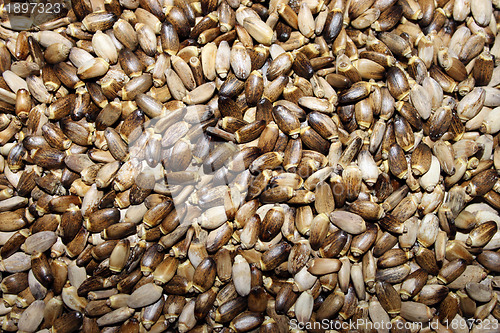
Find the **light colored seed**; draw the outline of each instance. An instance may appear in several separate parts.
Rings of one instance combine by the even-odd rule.
[[[140,308],[154,303],[161,297],[163,289],[159,286],[153,283],[148,283],[135,290],[127,301],[127,305],[132,308]]]

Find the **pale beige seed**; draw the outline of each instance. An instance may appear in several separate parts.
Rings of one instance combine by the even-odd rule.
[[[219,45],[216,55],[215,64],[215,69],[220,78],[224,79],[226,78],[231,67],[231,49],[227,41],[222,41]]]
[[[235,43],[231,49],[230,60],[231,67],[235,76],[241,80],[246,80],[250,74],[252,69],[251,60],[249,55],[245,47],[240,43]]]
[[[351,281],[355,290],[357,297],[362,300],[366,298],[366,289],[363,277],[362,263],[356,263],[352,265],[350,273],[351,273]]]
[[[97,319],[97,324],[100,326],[109,326],[114,324],[118,324],[123,322],[129,318],[134,314],[135,310],[130,308],[124,307],[122,307],[106,314]]]
[[[451,40],[450,41],[448,51],[450,55],[450,56],[459,58],[458,57],[465,43],[469,38],[471,35],[471,31],[465,26],[458,28],[453,35]]]
[[[53,99],[52,95],[50,94],[41,77],[33,75],[29,75],[26,79],[26,83],[32,96],[39,102],[42,103],[51,103]]]
[[[43,30],[45,31],[41,31],[34,34],[34,38],[44,47],[47,47],[51,45],[56,43],[60,43],[65,45],[70,48],[73,47],[73,43],[62,35],[56,32],[57,31]]]
[[[500,95],[499,90],[491,87],[486,86],[482,88],[485,90],[486,94],[484,102],[484,106],[491,107],[496,107],[500,105]]]
[[[189,300],[191,301],[187,302],[179,316],[178,321],[179,321],[179,325],[178,326],[179,332],[186,332],[192,329],[196,325],[195,308],[195,301],[193,300]]]
[[[35,251],[40,252],[44,252],[51,248],[56,241],[57,237],[56,233],[51,231],[42,231],[31,235],[24,241],[25,252],[29,254],[33,253]]]
[[[460,118],[464,120],[469,120],[475,117],[479,113],[483,106],[486,97],[486,93],[484,89],[480,87],[476,87],[469,93],[458,103],[457,108],[457,112]]]
[[[201,215],[197,220],[200,225],[201,226],[207,229],[215,229],[219,227],[228,220],[227,216],[226,211],[224,206],[218,206],[216,207],[212,207],[208,209],[204,212]]]
[[[314,299],[309,290],[301,293],[296,302],[295,307],[295,316],[299,322],[304,324],[309,321],[313,311]]]
[[[87,278],[85,268],[83,267],[78,267],[75,262],[73,262],[68,265],[68,280],[73,287],[79,288],[83,281]]]
[[[5,81],[11,90],[15,93],[20,89],[24,89],[29,91],[28,85],[26,81],[13,72],[9,70],[2,72],[2,76]]]
[[[418,112],[423,119],[428,119],[431,114],[431,104],[428,98],[428,95],[423,87],[417,84],[415,84],[411,89],[410,93],[410,97],[412,104]]]
[[[251,8],[243,6],[240,7],[236,9],[236,20],[239,24],[243,26],[244,20],[244,19],[249,18],[256,18],[260,19],[260,17],[257,13],[256,11]],[[271,4],[270,9],[273,7]]]
[[[340,289],[345,293],[347,292],[349,286],[350,280],[350,273],[352,265],[350,261],[347,257],[341,257],[340,260],[342,264],[338,273],[338,281]]]
[[[302,2],[297,16],[298,18],[298,27],[300,31],[305,37],[309,38],[313,36],[315,28],[315,24],[314,19],[309,6],[306,2]]]
[[[44,316],[45,304],[43,300],[36,300],[32,303],[24,310],[19,319],[18,327],[20,331],[29,332],[27,333],[35,332],[42,321]]]
[[[109,67],[109,63],[105,60],[101,58],[93,58],[93,59],[81,65],[78,69],[77,73],[81,79],[89,79],[102,76],[108,71]]]
[[[497,117],[500,117],[500,107],[496,107],[484,116],[482,124],[480,128],[481,132],[491,134],[498,132],[500,129],[500,119]]]
[[[241,296],[247,296],[250,292],[251,284],[251,280],[250,267],[248,263],[243,256],[237,255],[234,260],[232,271],[232,276],[233,280],[237,293]]]
[[[316,97],[308,96],[303,96],[305,97],[301,97],[298,101],[300,105],[306,108],[316,111],[324,113],[330,114],[333,112],[334,108],[333,104],[329,101],[325,99],[321,99]]]
[[[178,75],[175,71],[169,68],[166,71],[166,82],[173,98],[180,101],[186,96],[187,91],[182,81]]]
[[[265,45],[271,45],[273,38],[273,30],[264,22],[260,18],[254,17],[248,17],[243,20],[243,26],[247,31],[256,41]]]
[[[87,62],[93,59],[94,57],[87,51],[81,48],[77,47],[72,47],[69,54],[69,59],[74,66],[78,68]]]
[[[424,216],[420,222],[419,228],[418,230],[417,239],[419,243],[426,247],[431,247],[435,243],[439,230],[439,220],[436,215],[431,213]]]
[[[300,292],[308,290],[313,287],[317,280],[317,277],[312,274],[308,271],[307,267],[304,266],[300,271],[295,274],[294,279],[295,284]]]
[[[369,185],[373,186],[376,182],[380,173],[380,172],[371,153],[367,150],[363,150],[358,153],[357,162],[362,175],[363,180]]]
[[[114,44],[111,38],[106,34],[98,30],[94,35],[92,39],[92,44],[94,51],[96,55],[105,60],[111,64],[116,63],[118,59],[118,53]]]
[[[148,283],[136,289],[130,296],[127,301],[127,305],[131,308],[140,308],[154,303],[161,297],[163,292],[163,288],[153,283]]]
[[[7,258],[0,261],[0,271],[2,271],[10,273],[14,273],[26,271],[31,268],[31,257],[24,253],[20,252],[16,252],[11,256]]]
[[[330,214],[330,219],[332,223],[341,229],[351,234],[360,234],[366,230],[366,225],[364,220],[359,215],[348,212],[342,211],[335,211]]]
[[[490,22],[493,11],[492,0],[478,0],[476,1],[471,1],[471,12],[474,19],[478,25],[483,26],[488,26]]]
[[[186,93],[185,97],[183,98],[183,102],[189,105],[198,104],[203,104],[207,102],[211,99],[215,92],[216,86],[215,82],[208,82],[201,85],[191,91]]]
[[[390,317],[381,305],[376,296],[373,296],[370,300],[369,305],[369,309],[368,309],[371,320],[374,322],[380,323],[384,325],[389,325],[386,323],[390,323]]]
[[[432,192],[437,184],[438,183],[440,174],[441,168],[439,161],[436,156],[432,156],[431,166],[430,167],[428,171],[420,178],[419,182],[421,186],[424,190],[428,192]]]
[[[212,81],[216,78],[216,68],[215,66],[216,62],[217,46],[212,42],[207,44],[202,48],[201,53],[201,62],[204,75],[207,80]]]
[[[87,299],[83,297],[78,296],[77,288],[74,286],[70,286],[63,288],[61,295],[64,305],[70,309],[76,311],[81,311],[85,308],[88,303]]]
[[[460,22],[465,20],[470,13],[471,9],[471,2],[473,1],[467,0],[456,0],[453,7],[453,19],[456,21]]]

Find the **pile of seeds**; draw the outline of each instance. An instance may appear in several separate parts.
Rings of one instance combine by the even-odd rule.
[[[500,250],[500,183],[499,179],[500,70],[494,57],[500,56],[500,39],[496,39],[500,14],[499,0],[275,0],[259,3],[248,0],[74,0],[67,16],[45,22],[29,31],[15,31],[8,15],[4,14],[0,24],[0,257],[1,284],[0,325],[3,332],[286,332],[290,330],[361,332],[499,332]]]

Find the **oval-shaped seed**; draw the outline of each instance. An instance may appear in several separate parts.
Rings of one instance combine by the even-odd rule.
[[[136,309],[134,308],[139,308],[155,303],[162,295],[163,291],[162,287],[159,286],[153,283],[148,283],[136,289],[130,296],[127,301],[127,305],[131,308]]]

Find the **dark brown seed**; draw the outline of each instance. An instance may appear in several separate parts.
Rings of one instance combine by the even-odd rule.
[[[235,132],[235,137],[237,142],[240,143],[245,143],[257,139],[265,128],[266,125],[264,120],[260,120],[243,126]]]
[[[481,196],[485,194],[490,191],[492,187],[498,179],[498,173],[494,170],[490,169],[479,173],[473,177],[467,187],[467,194],[474,196]]]
[[[339,8],[335,8],[329,11],[326,20],[325,25],[323,29],[323,35],[327,43],[332,43],[336,38],[339,34],[342,28],[343,16],[342,12]]]
[[[38,252],[34,252],[32,255],[31,264],[33,273],[39,282],[46,287],[50,287],[54,280],[54,277],[47,258],[45,254]]]
[[[401,309],[401,299],[398,293],[391,284],[382,281],[375,284],[375,288],[377,297],[380,303],[384,309],[389,315],[394,316],[398,315]]]
[[[439,274],[439,268],[438,268],[434,253],[430,250],[423,247],[420,247],[415,254],[415,257],[417,262],[424,270],[430,274],[435,275]]]
[[[397,144],[393,144],[389,151],[389,167],[392,174],[398,178],[404,178],[407,174],[408,168],[406,160],[403,149]]]
[[[59,318],[56,319],[52,327],[53,332],[60,333],[69,333],[76,332],[80,327],[82,323],[83,319],[83,314],[76,311],[71,312],[62,314]]]
[[[300,124],[298,118],[289,110],[285,106],[278,105],[273,108],[272,112],[274,120],[280,129],[286,134],[291,136],[295,136],[299,133],[300,129]]]
[[[448,284],[452,282],[457,278],[464,272],[467,265],[466,264],[465,260],[461,259],[456,259],[452,261],[451,261],[447,264],[443,266],[439,272],[437,279],[444,284]]]
[[[313,76],[314,72],[314,70],[309,59],[301,52],[298,52],[295,57],[295,59],[293,63],[292,68],[297,75],[309,80]]]
[[[249,76],[245,83],[245,92],[246,100],[249,105],[256,105],[261,98],[264,90],[263,79],[261,73],[258,71],[252,71]],[[222,95],[222,90],[221,93]]]
[[[387,83],[389,91],[394,98],[398,100],[402,100],[409,94],[410,90],[409,84],[406,77],[404,72],[398,67],[391,67],[387,73]]]
[[[260,234],[259,238],[265,242],[272,240],[281,230],[281,228],[284,222],[284,211],[282,207],[276,206],[267,212],[262,222],[260,229]]]
[[[208,257],[201,261],[201,262],[196,268],[193,283],[193,287],[202,292],[209,290],[212,286],[214,282],[216,275],[216,263],[212,258]]]
[[[350,88],[340,93],[338,97],[340,104],[352,104],[361,100],[367,97],[371,92],[373,88],[371,84],[367,82],[358,82],[353,84]]]
[[[230,322],[234,318],[240,313],[244,311],[247,307],[247,300],[242,297],[238,297],[230,300],[219,306],[215,314],[215,318],[214,318],[216,322],[225,323]]]
[[[420,143],[413,152],[411,156],[411,165],[412,171],[414,175],[419,176],[425,174],[429,170],[431,163],[431,159],[432,153],[429,147],[424,143]]]

